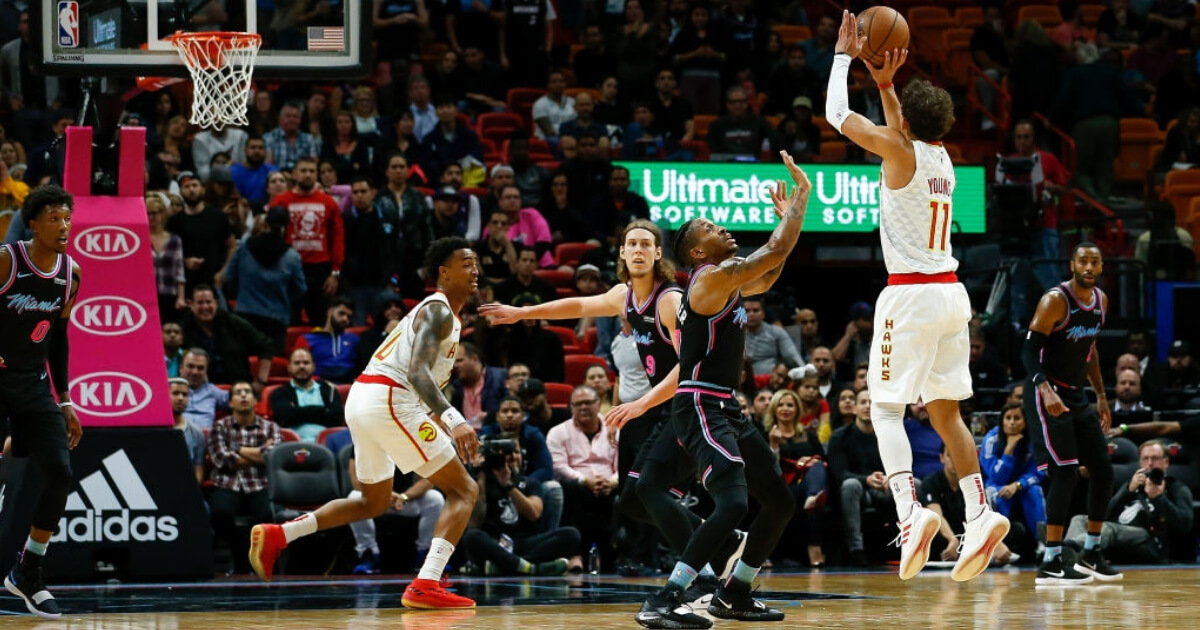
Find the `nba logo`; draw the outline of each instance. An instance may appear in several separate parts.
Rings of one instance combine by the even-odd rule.
[[[58,43],[61,48],[76,48],[79,44],[79,9],[77,0],[58,1]]]

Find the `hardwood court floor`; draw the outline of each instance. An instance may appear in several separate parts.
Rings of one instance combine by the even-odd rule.
[[[240,581],[224,581],[196,584],[57,587],[54,592],[69,614],[59,621],[44,621],[22,614],[24,605],[4,592],[0,602],[0,627],[6,629],[71,630],[311,629],[362,630],[552,629],[595,630],[638,627],[632,618],[643,596],[658,581],[604,576],[568,579],[507,580],[456,579],[456,589],[476,598],[480,605],[475,611],[449,612],[406,611],[398,605],[405,579],[339,580],[286,580],[269,585]],[[1006,629],[1023,628],[1122,628],[1183,630],[1200,626],[1200,569],[1193,567],[1127,569],[1123,582],[1068,588],[1034,587],[1032,570],[993,570],[965,585],[951,581],[947,572],[929,571],[905,584],[892,573],[846,573],[832,572],[765,575],[760,581],[760,595],[785,611],[788,619],[780,624],[752,624],[718,621],[714,627],[750,630],[757,628],[851,628],[859,630],[938,628]]]

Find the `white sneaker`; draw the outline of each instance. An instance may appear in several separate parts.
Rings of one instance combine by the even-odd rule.
[[[899,577],[903,580],[908,580],[917,575],[929,560],[930,550],[930,543],[941,527],[941,519],[938,514],[922,506],[914,505],[908,519],[899,524],[900,532],[897,538],[901,551]]]
[[[967,581],[977,576],[987,568],[996,548],[1010,530],[1010,524],[1007,518],[991,510],[986,510],[972,521],[965,524],[965,530],[959,550],[959,558],[951,572],[951,577],[957,581]]]

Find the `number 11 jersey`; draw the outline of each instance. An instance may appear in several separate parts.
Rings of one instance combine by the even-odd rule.
[[[915,160],[915,170],[911,180],[902,188],[892,189],[887,186],[883,168],[881,172],[879,193],[880,205],[880,227],[881,245],[888,274],[937,274],[955,271],[959,263],[951,254],[950,235],[952,224],[952,197],[955,185],[955,175],[949,155],[941,144],[912,141]]]

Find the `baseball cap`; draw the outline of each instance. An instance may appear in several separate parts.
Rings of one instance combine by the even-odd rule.
[[[1190,346],[1189,341],[1178,339],[1173,342],[1169,348],[1168,353],[1169,356],[1182,357],[1190,354]]]
[[[601,275],[600,269],[596,266],[591,264],[583,264],[576,269],[576,279],[585,273],[594,273],[597,277]]]
[[[218,164],[210,167],[209,181],[221,183],[233,183],[233,178],[231,169],[228,165]]]
[[[198,179],[197,175],[192,171],[182,171],[177,177],[176,182],[181,186],[187,183],[188,181]]]
[[[460,199],[458,194],[453,187],[446,186],[440,189],[434,194],[433,199],[435,201],[449,201],[458,204]]]
[[[520,385],[518,391],[518,395],[528,395],[532,396],[544,394],[546,393],[546,389],[542,380],[535,378],[529,378]]]
[[[537,294],[530,292],[524,292],[519,294],[512,299],[512,306],[520,306],[541,304],[543,302]]]
[[[813,104],[811,98],[804,96],[797,96],[792,103],[792,108],[803,106],[813,110]]]
[[[853,321],[859,319],[869,319],[873,317],[874,310],[870,304],[864,301],[859,301],[852,305],[849,312],[849,319]]]
[[[512,167],[506,164],[498,164],[493,166],[490,172],[489,177],[495,177],[499,173],[505,171],[511,174],[515,173],[512,168]]]

